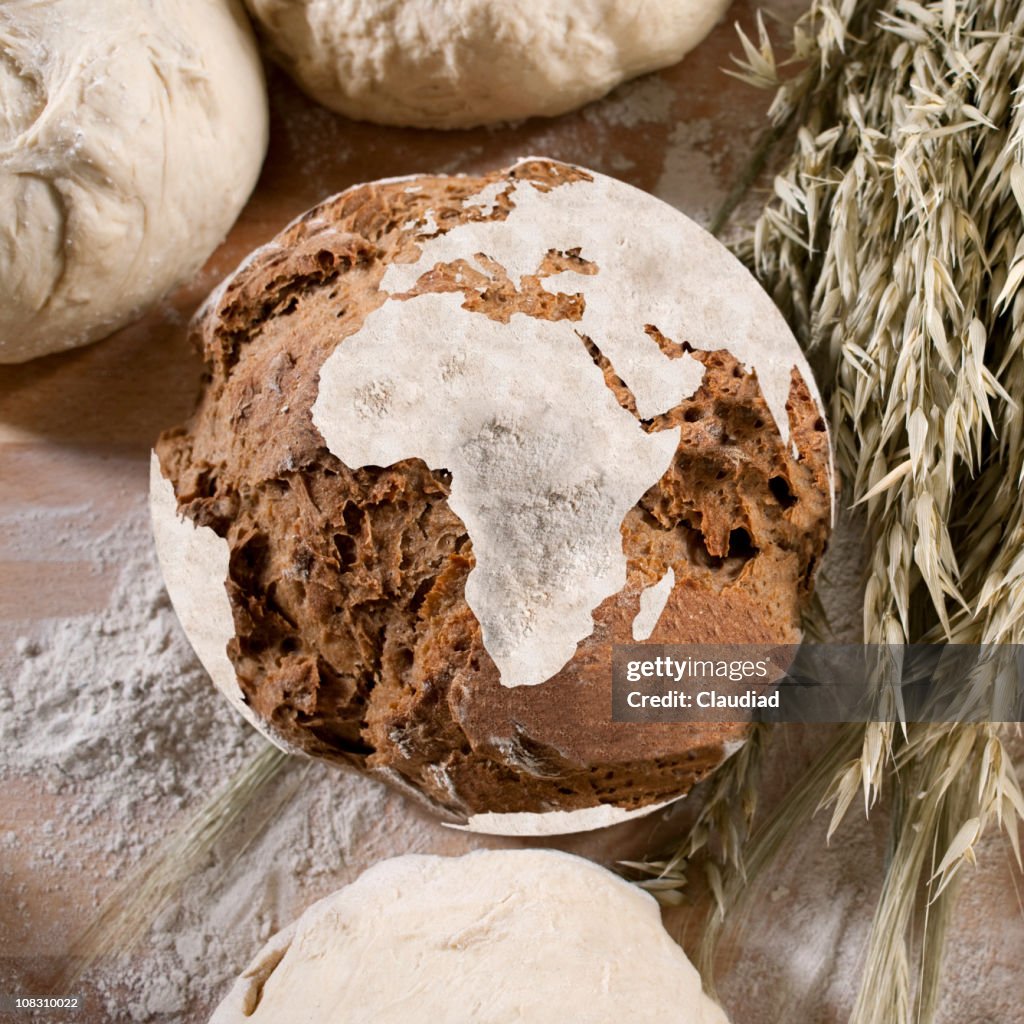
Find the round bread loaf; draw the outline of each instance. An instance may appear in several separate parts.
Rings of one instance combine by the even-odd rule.
[[[392,125],[434,128],[460,128],[569,111],[601,96],[628,78],[676,63],[705,38],[732,0],[650,0],[642,5],[606,0],[455,0],[376,0],[372,4],[361,0],[245,0],[273,54],[309,95],[328,107],[353,118]]]
[[[462,857],[403,856],[374,865],[354,883],[313,905],[292,925],[272,938],[254,959],[211,1018],[211,1024],[356,1024],[454,1024],[523,1021],[539,1024],[728,1024],[724,1012],[703,993],[698,972],[664,929],[655,899],[590,861],[550,850],[478,851]]]
[[[828,437],[809,369],[780,314],[742,266],[699,226],[655,198],[613,179],[549,160],[535,159],[480,177],[419,177],[360,185],[322,203],[249,258],[211,297],[192,326],[206,363],[207,383],[191,422],[162,436],[152,478],[156,538],[169,592],[195,648],[218,684],[248,718],[284,747],[378,773],[422,797],[450,820],[490,832],[534,834],[595,828],[656,807],[685,794],[745,737],[745,724],[625,724],[611,721],[611,655],[616,642],[791,643],[799,640],[799,619],[830,529],[832,483]]]
[[[11,0],[0,5],[0,363],[18,362],[95,341],[136,318],[170,289],[193,275],[226,235],[254,187],[268,143],[267,100],[257,45],[238,0],[163,0],[159,3],[130,0]]]

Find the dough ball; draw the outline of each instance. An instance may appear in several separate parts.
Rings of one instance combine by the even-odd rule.
[[[479,177],[418,177],[361,185],[322,203],[249,258],[212,296],[192,326],[206,363],[207,385],[191,421],[160,439],[153,483],[154,524],[169,593],[201,659],[238,708],[285,747],[379,774],[424,798],[450,820],[482,831],[533,834],[594,828],[654,809],[684,794],[734,750],[747,732],[743,724],[611,722],[611,662],[614,643],[794,643],[830,528],[831,470],[828,436],[809,368],[780,314],[746,270],[716,241],[677,210],[622,182],[551,160],[534,159]]]
[[[255,185],[267,144],[268,115],[262,70],[255,42],[239,3],[230,0],[10,0],[0,5],[0,362],[18,362],[95,341],[134,319],[171,288],[193,275],[225,236]]]
[[[506,1024],[511,1021],[551,1024],[729,1024],[723,1011],[702,992],[700,975],[663,927],[655,899],[590,861],[550,850],[479,851],[462,857],[403,856],[374,865],[354,883],[310,907],[293,925],[270,940],[243,974],[211,1019],[211,1024],[357,1024]]]
[[[554,116],[598,98],[626,79],[675,63],[703,40],[728,7],[731,0],[655,0],[641,4],[602,0],[533,0],[524,3],[500,0],[339,0],[246,0],[276,58],[309,94],[328,107],[350,117],[384,124],[431,128],[463,128],[539,115]]]

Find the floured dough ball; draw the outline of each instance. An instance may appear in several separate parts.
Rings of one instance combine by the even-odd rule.
[[[422,796],[448,818],[482,831],[535,834],[595,828],[653,809],[681,795],[722,761],[746,735],[743,724],[625,724],[611,722],[611,645],[631,641],[793,643],[829,531],[831,478],[828,438],[810,372],[782,317],[743,267],[716,241],[675,209],[621,182],[554,161],[535,159],[480,177],[420,177],[359,186],[322,203],[249,258],[209,300],[192,327],[208,368],[206,387],[189,425],[163,435],[152,477],[157,544],[171,597],[204,664],[238,708],[283,746],[373,771]]]
[[[703,993],[699,974],[663,927],[655,899],[590,861],[550,850],[479,851],[462,857],[403,856],[374,865],[354,883],[313,905],[294,924],[271,939],[242,975],[211,1019],[211,1024],[344,1024],[369,1021],[379,1024],[505,1024],[512,1021],[552,1024],[728,1024],[724,1011]]]
[[[171,288],[194,274],[227,233],[255,184],[267,145],[267,106],[261,65],[252,33],[236,0],[102,0],[11,0],[0,5],[0,362],[13,363],[95,341],[135,318]]]
[[[641,4],[602,0],[535,0],[511,3],[506,0],[380,0],[371,4],[361,0],[246,0],[273,54],[311,96],[328,107],[352,118],[392,125],[434,128],[462,128],[541,115],[559,115],[600,97],[625,80],[677,62],[705,38],[732,0],[655,0]]]

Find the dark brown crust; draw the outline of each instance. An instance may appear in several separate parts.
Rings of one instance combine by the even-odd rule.
[[[610,723],[610,651],[612,642],[629,642],[641,590],[672,568],[678,582],[651,641],[793,642],[827,538],[830,512],[828,441],[816,404],[794,370],[787,411],[800,458],[793,457],[776,430],[755,378],[724,350],[693,353],[707,368],[698,393],[644,429],[682,428],[673,466],[628,515],[621,530],[629,564],[627,586],[595,610],[595,630],[558,676],[536,687],[503,688],[463,591],[474,561],[472,542],[447,502],[447,475],[413,459],[385,468],[349,469],[329,452],[310,418],[322,363],[383,299],[377,288],[388,263],[416,258],[415,226],[430,210],[441,231],[468,219],[504,219],[511,203],[505,195],[487,217],[464,203],[501,172],[480,178],[419,178],[412,193],[406,181],[358,186],[310,211],[252,259],[192,324],[208,370],[204,391],[191,422],[162,436],[156,450],[184,513],[228,539],[231,551],[228,585],[237,634],[228,648],[246,699],[284,740],[312,754],[362,767],[388,767],[452,813],[567,810],[605,802],[635,808],[680,795],[721,761],[724,743],[742,738],[745,726],[629,725]],[[550,252],[534,277],[515,285],[498,265],[436,267],[414,291],[461,290],[465,308],[504,322],[514,311],[549,319],[579,320],[582,296],[548,293],[541,280],[567,266],[587,271],[577,252]],[[536,161],[503,173],[547,190],[586,172]],[[621,404],[636,414],[632,398],[600,352],[600,340],[581,337]],[[670,356],[690,349],[647,328]]]

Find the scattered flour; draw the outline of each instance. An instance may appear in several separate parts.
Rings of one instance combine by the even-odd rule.
[[[582,118],[596,125],[633,128],[643,124],[669,121],[677,96],[676,90],[660,75],[649,75],[628,82],[618,87],[601,102],[589,104],[580,111]]]
[[[703,118],[690,121],[681,121],[672,128],[667,143],[662,171],[654,190],[658,197],[683,211],[703,225],[708,223],[727,194],[731,183],[722,171],[721,150],[713,147],[713,125]]]
[[[65,526],[68,548],[81,544],[83,559],[94,563],[94,572],[116,577],[107,607],[99,612],[22,623],[14,642],[0,649],[0,786],[23,789],[58,812],[0,827],[0,891],[16,898],[23,915],[24,941],[14,945],[14,930],[0,942],[0,992],[38,990],[59,971],[61,955],[77,931],[52,910],[36,921],[29,916],[43,893],[54,893],[63,907],[96,905],[107,891],[265,744],[214,689],[181,632],[162,585],[150,536],[144,495],[139,495],[131,515],[102,537]],[[100,963],[83,983],[92,1021],[201,1020],[262,942],[312,900],[348,882],[373,858],[439,847],[429,839],[440,827],[410,811],[402,798],[369,779],[297,759],[289,763],[215,849],[205,867],[161,913],[142,949]],[[34,527],[63,523],[58,511],[28,511],[6,524],[29,538]],[[89,520],[89,508],[63,509],[72,519]],[[358,865],[347,863],[355,845],[360,847]],[[444,838],[460,852],[469,842]]]
[[[15,643],[13,660],[5,658],[0,703],[0,716],[0,747],[5,751],[0,772],[32,775],[52,792],[65,793],[87,784],[91,799],[75,804],[71,819],[81,826],[101,815],[131,819],[145,806],[159,802],[163,816],[184,808],[211,778],[237,769],[256,745],[210,688],[205,675],[178,629],[152,554],[147,521],[140,515],[105,536],[89,553],[99,574],[119,569],[109,607],[103,615],[82,615],[30,625]],[[144,848],[145,838],[137,834],[122,837],[127,847]],[[195,753],[188,760],[175,757],[184,748]]]

